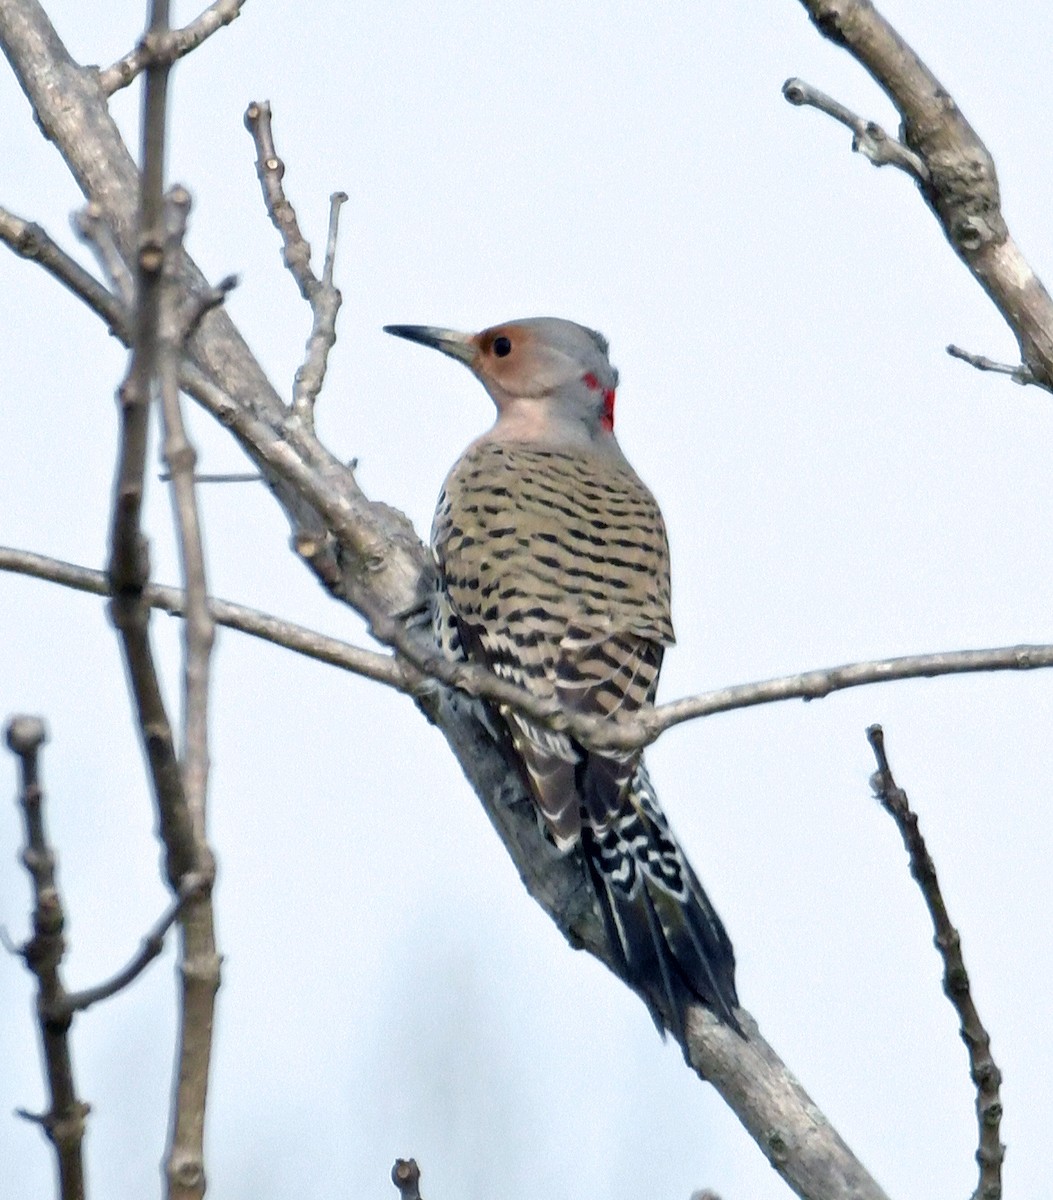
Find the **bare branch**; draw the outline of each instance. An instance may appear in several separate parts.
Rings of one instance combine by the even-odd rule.
[[[791,78],[784,83],[782,91],[785,98],[795,106],[812,106],[848,127],[853,133],[852,150],[862,154],[876,166],[892,165],[904,171],[921,184],[929,181],[929,172],[922,159],[905,145],[891,136],[878,124],[860,117],[825,93],[798,78]]]
[[[283,262],[294,278],[304,299],[310,302],[311,294],[319,285],[310,267],[311,249],[299,226],[295,211],[285,194],[282,182],[286,167],[276,152],[271,123],[271,110],[269,102],[251,102],[245,113],[244,121],[256,144],[257,156],[256,168],[268,214],[281,237],[283,246]]]
[[[690,1010],[685,1057],[701,1079],[711,1081],[773,1166],[796,1194],[806,1200],[841,1198],[856,1200],[887,1200],[886,1194],[862,1166],[811,1098],[760,1033],[753,1018],[741,1008],[736,1011],[747,1036],[743,1039],[707,1009],[697,1006]]]
[[[392,1180],[399,1192],[401,1200],[423,1200],[419,1189],[420,1171],[415,1159],[404,1160],[397,1158],[392,1169]]]
[[[224,303],[228,294],[237,287],[239,281],[237,275],[227,275],[216,286],[194,294],[190,297],[179,317],[178,327],[181,332],[180,352],[177,363],[181,362],[185,342],[194,335],[205,315]],[[194,476],[198,482],[202,481],[202,476]]]
[[[136,285],[135,280],[118,246],[113,232],[103,215],[101,208],[92,201],[82,211],[74,215],[72,225],[78,236],[92,248],[116,292],[130,310],[136,302]],[[134,334],[129,317],[129,334],[117,333],[127,345],[131,345]]]
[[[22,257],[39,263],[56,279],[104,319],[112,334],[127,342],[129,336],[128,315],[124,305],[84,268],[58,246],[42,227],[35,223],[28,222],[0,207],[0,240]]]
[[[181,271],[180,232],[189,198],[177,190],[168,206],[163,193],[167,90],[170,58],[167,52],[168,0],[152,0],[150,24],[142,43],[147,54],[137,248],[136,321],[130,367],[121,391],[121,430],[109,569],[111,609],[126,661],[154,789],[169,883],[177,897],[187,875],[214,876],[214,864],[204,834],[204,791],[207,763],[204,741],[205,714],[201,691],[207,686],[206,660],[212,619],[207,613],[196,512],[180,483],[181,552],[191,589],[192,659],[187,656],[187,770],[180,769],[149,640],[149,606],[143,597],[149,574],[146,544],[140,527],[151,391],[155,378],[160,377],[168,446],[179,480],[193,484],[192,452],[178,434],[178,374],[183,332],[178,323]],[[175,1093],[165,1168],[170,1200],[200,1200],[205,1188],[203,1136],[215,995],[219,985],[219,960],[215,945],[210,890],[197,891],[181,908],[181,995]],[[190,457],[189,476],[181,464]]]
[[[943,962],[943,989],[959,1017],[961,1037],[967,1047],[971,1077],[976,1087],[976,1108],[979,1136],[976,1158],[979,1165],[979,1179],[972,1200],[999,1200],[1002,1194],[1001,1169],[1005,1151],[998,1138],[1002,1108],[1000,1097],[1001,1073],[990,1052],[990,1039],[972,1000],[969,980],[962,954],[960,936],[949,917],[939,884],[936,869],[904,790],[896,784],[887,758],[882,727],[875,725],[868,728],[867,735],[877,762],[877,770],[870,781],[874,794],[895,822],[908,852],[911,875],[919,885],[935,930],[934,941]]]
[[[61,980],[60,965],[65,952],[65,915],[56,879],[54,854],[47,840],[38,762],[39,751],[46,738],[44,722],[38,717],[16,716],[7,721],[6,743],[21,762],[21,804],[25,830],[25,846],[22,859],[30,875],[34,892],[33,935],[21,954],[37,980],[37,1015],[49,1086],[50,1106],[47,1113],[35,1116],[21,1114],[41,1125],[56,1151],[62,1200],[83,1200],[85,1193],[82,1154],[82,1143],[89,1106],[77,1098],[69,1042],[70,1015],[57,1017],[66,994]]]
[[[1012,365],[999,363],[987,357],[974,354],[952,344],[946,347],[948,355],[965,362],[978,370],[1008,375],[1013,381],[1021,385],[1033,384],[1037,382],[1031,370],[1024,364]]]
[[[258,483],[264,478],[257,472],[195,472],[195,483],[203,484]],[[169,472],[163,471],[158,473],[158,481],[163,482],[170,482],[171,476]]]
[[[427,682],[419,674],[389,655],[356,647],[254,609],[211,597],[209,604],[213,616],[219,624],[375,681],[414,696]],[[104,598],[110,594],[106,573],[25,551],[0,546],[0,569],[37,578]],[[149,583],[143,597],[150,606],[176,616],[185,616],[185,593],[180,589]]]
[[[277,154],[273,137],[271,108],[268,102],[252,102],[245,112],[245,125],[252,135],[257,149],[257,170],[267,212],[282,238],[283,260],[312,311],[312,330],[307,342],[304,361],[297,371],[294,382],[292,412],[309,429],[313,428],[313,408],[324,382],[328,355],[336,339],[335,324],[343,298],[333,282],[340,207],[348,198],[342,191],[330,196],[330,214],[325,258],[321,278],[315,277],[310,264],[311,249],[301,231],[295,211],[285,194],[282,182],[285,166]]]
[[[92,987],[64,995],[53,1015],[69,1017],[119,993],[130,985],[163,950],[165,936],[182,914],[187,903],[205,891],[211,884],[210,876],[202,874],[191,874],[183,878],[178,894],[143,940],[138,951],[128,963],[110,979]]]
[[[347,199],[346,193],[336,192],[330,196],[330,213],[326,252],[322,276],[309,301],[312,313],[312,329],[306,345],[305,357],[294,378],[293,399],[293,411],[305,422],[312,422],[314,405],[323,386],[329,353],[336,341],[336,321],[342,302],[341,292],[332,284],[338,233],[340,208]]]
[[[179,265],[191,197],[179,186],[169,192],[161,324],[161,347],[158,370],[164,440],[163,457],[172,482],[172,494],[182,572],[186,591],[186,618],[184,626],[184,732],[182,771],[184,790],[199,848],[205,844],[205,809],[209,766],[207,728],[210,656],[214,641],[214,623],[208,606],[203,547],[194,478],[197,456],[187,437],[179,397],[178,365],[183,353],[186,326],[179,314]]]
[[[218,623],[418,697],[428,690],[428,679],[436,679],[469,695],[503,703],[555,729],[567,731],[594,744],[619,749],[634,749],[652,742],[673,725],[719,713],[788,700],[816,700],[841,690],[892,681],[994,671],[1043,669],[1053,666],[1053,645],[1024,645],[926,654],[860,662],[719,689],[639,711],[632,722],[604,721],[569,715],[472,664],[457,664],[425,652],[396,621],[392,621],[393,634],[413,664],[339,641],[253,609],[212,598],[209,604]],[[104,574],[27,551],[0,547],[0,569],[32,576],[100,596],[109,595]],[[177,616],[184,615],[182,591],[150,584],[144,594],[148,604]]]
[[[840,690],[897,680],[994,671],[1039,669],[1053,666],[1053,645],[1019,645],[998,648],[940,652],[869,661],[821,669],[761,682],[730,687],[662,705],[638,718],[645,734],[644,744],[657,738],[664,730],[682,722],[720,712],[791,699],[816,700]],[[621,747],[612,734],[612,744]]]
[[[246,0],[215,0],[201,15],[181,29],[170,32],[165,44],[165,53],[170,63],[194,50],[212,34],[238,17]],[[100,72],[99,81],[103,93],[108,96],[127,86],[156,59],[157,51],[144,39],[130,52],[111,66]]]
[[[117,628],[129,675],[157,802],[169,884],[177,892],[181,879],[195,869],[195,846],[172,736],[149,640],[149,607],[142,598],[149,576],[148,550],[139,524],[144,490],[151,390],[158,354],[161,280],[164,251],[163,172],[166,66],[157,63],[148,70],[143,140],[144,169],[141,202],[141,230],[139,241],[134,344],[128,371],[118,393],[121,423],[108,570],[111,615]],[[154,29],[163,28],[167,21],[164,0],[157,0]]]
[[[1053,391],[1053,300],[1014,242],[1002,214],[998,181],[992,156],[949,95],[922,60],[868,0],[800,0],[821,34],[849,52],[880,85],[900,114],[902,145],[919,160],[927,175],[916,174],[921,193],[939,221],[947,239],[997,307],[1017,339],[1028,376],[1020,379]],[[805,103],[796,94],[786,97],[796,103]],[[825,108],[840,121],[844,116]]]

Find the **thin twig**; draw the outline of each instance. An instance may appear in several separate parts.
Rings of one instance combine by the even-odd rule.
[[[119,248],[113,231],[100,206],[90,201],[84,209],[74,214],[72,225],[75,232],[81,240],[91,247],[118,297],[130,311],[137,302],[137,287],[136,280]],[[127,345],[131,345],[134,337],[134,327],[129,316],[129,332],[127,336],[118,328],[113,330]]]
[[[292,413],[308,429],[312,429],[314,405],[323,385],[329,353],[336,340],[336,321],[343,298],[333,282],[340,209],[348,197],[344,192],[331,194],[326,251],[321,278],[316,277],[310,266],[311,249],[300,228],[295,210],[284,192],[283,181],[285,166],[277,154],[273,136],[271,108],[269,102],[253,102],[247,108],[244,121],[255,142],[257,154],[256,166],[268,214],[283,240],[283,261],[312,310],[312,329],[306,344],[305,357],[294,378]]]
[[[171,399],[182,348],[182,330],[174,336],[180,291],[172,286],[173,259],[180,260],[169,236],[164,188],[166,104],[170,58],[166,48],[169,0],[151,0],[150,24],[142,42],[147,54],[140,187],[135,336],[130,368],[120,392],[122,417],[109,572],[112,617],[120,635],[153,784],[169,884],[177,896],[187,875],[213,876],[214,866],[202,833],[203,813],[191,812],[186,782],[176,757],[171,726],[165,707],[149,640],[149,606],[143,594],[150,575],[145,542],[140,526],[151,389],[161,367],[163,393]],[[176,1083],[165,1166],[168,1200],[200,1200],[205,1190],[203,1135],[214,1004],[219,975],[209,888],[196,893],[181,909],[179,1045],[176,1054]],[[203,780],[198,757],[194,786],[199,789]]]
[[[191,198],[183,188],[173,186],[166,200],[166,238],[158,374],[163,430],[163,457],[172,480],[171,490],[185,595],[183,670],[183,743],[180,774],[192,831],[196,869],[207,882],[214,877],[214,858],[207,839],[206,809],[209,768],[208,713],[211,656],[215,626],[208,601],[202,534],[194,478],[197,455],[187,436],[180,403],[179,366],[189,331],[225,296],[226,288],[211,289],[183,304],[181,287],[183,244]],[[216,993],[220,985],[220,960],[216,945],[210,886],[202,886],[186,901],[181,917],[182,942],[179,1034],[177,1082],[166,1171],[172,1200],[200,1200],[206,1185],[203,1144]]]
[[[973,1002],[958,932],[950,920],[939,884],[935,866],[921,833],[916,814],[912,811],[905,791],[896,784],[886,754],[883,731],[879,724],[866,729],[877,763],[877,770],[870,781],[874,794],[895,822],[908,852],[911,874],[920,888],[935,930],[934,941],[943,963],[943,989],[959,1018],[961,1037],[967,1047],[971,1077],[976,1088],[976,1106],[979,1140],[976,1156],[979,1167],[979,1180],[972,1200],[999,1200],[1002,1194],[1001,1169],[1005,1151],[998,1138],[1002,1108],[1000,1098],[1001,1074],[990,1053],[990,1039]]]
[[[312,329],[306,344],[304,361],[295,373],[293,392],[293,413],[310,426],[313,421],[314,406],[324,383],[329,354],[336,340],[336,323],[342,300],[341,292],[333,283],[340,208],[347,199],[346,193],[336,192],[330,196],[330,213],[325,260],[319,286],[312,291],[309,300],[312,316]]]
[[[129,334],[129,319],[127,310],[120,300],[61,248],[40,225],[24,220],[0,207],[0,240],[22,257],[38,263],[69,290],[103,318],[112,334],[127,342]]]
[[[230,472],[222,473],[196,472],[194,478],[195,484],[221,484],[253,482],[258,483],[262,481],[262,477],[259,472]],[[171,482],[171,474],[165,470],[158,474],[158,482]]]
[[[217,285],[191,295],[179,317],[179,326],[182,331],[182,340],[184,344],[195,334],[202,320],[208,313],[222,305],[231,291],[238,286],[239,281],[237,276],[232,274],[224,277]]]
[[[202,893],[210,886],[211,880],[208,875],[191,873],[183,878],[179,893],[143,939],[139,949],[129,962],[111,978],[98,985],[65,995],[52,1014],[56,1016],[64,1016],[87,1010],[91,1006],[115,995],[129,986],[162,952],[166,935],[182,914],[188,902]]]
[[[140,526],[144,490],[151,393],[158,353],[160,298],[164,245],[162,181],[167,67],[158,62],[147,70],[147,93],[143,134],[143,169],[140,206],[141,217],[133,348],[128,371],[118,393],[121,422],[108,569],[110,610],[123,650],[155,794],[166,855],[166,873],[171,888],[177,892],[181,879],[195,868],[195,850],[174,743],[149,640],[149,606],[142,597],[149,578],[148,548]],[[167,18],[165,0],[155,0],[154,29],[163,28]]]
[[[876,166],[892,165],[903,171],[920,183],[928,183],[930,173],[923,160],[905,144],[888,134],[879,124],[861,117],[825,93],[797,77],[786,80],[782,89],[784,97],[793,105],[814,107],[849,128],[853,134],[852,149],[865,157]]]
[[[423,1200],[419,1189],[420,1171],[415,1159],[407,1160],[397,1159],[394,1164],[391,1175],[392,1180],[400,1194],[400,1200]]]
[[[167,39],[165,52],[170,63],[194,50],[212,34],[238,17],[246,0],[216,0],[196,18],[180,30],[171,31]],[[152,49],[144,40],[139,42],[135,48],[111,66],[99,72],[99,84],[104,94],[108,96],[127,86],[156,59],[156,49]]]
[[[285,194],[282,182],[286,166],[276,152],[271,124],[271,110],[269,102],[250,102],[244,116],[244,121],[255,142],[257,154],[256,168],[268,214],[281,237],[283,249],[283,262],[292,274],[304,298],[310,302],[311,294],[319,285],[310,267],[311,248],[300,228],[295,211]]]
[[[38,762],[40,748],[46,739],[45,723],[38,717],[18,716],[9,719],[5,730],[7,744],[22,764],[20,802],[24,818],[25,842],[22,859],[30,875],[34,892],[33,935],[22,951],[23,958],[37,979],[37,1016],[48,1081],[50,1106],[45,1114],[20,1113],[41,1126],[56,1150],[62,1200],[83,1200],[85,1194],[82,1155],[82,1143],[89,1106],[76,1096],[69,1040],[71,1016],[55,1017],[66,994],[61,979],[60,966],[65,950],[64,930],[65,916],[56,878],[54,854],[47,840]]]
[[[1025,364],[1012,365],[1000,363],[985,356],[976,355],[952,344],[946,347],[947,354],[952,357],[965,362],[978,370],[1007,375],[1016,383],[1022,385],[1034,384],[1038,382],[1033,373]]]

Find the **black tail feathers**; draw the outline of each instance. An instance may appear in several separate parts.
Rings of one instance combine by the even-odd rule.
[[[735,1013],[738,1004],[733,946],[718,916],[668,828],[641,763],[625,811],[603,827],[583,829],[583,847],[608,936],[626,982],[643,997],[660,1032],[667,1028],[685,1045],[686,1008],[701,1001],[740,1035],[745,1036]]]

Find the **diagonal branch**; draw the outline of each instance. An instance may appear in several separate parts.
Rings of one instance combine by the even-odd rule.
[[[853,134],[852,149],[865,157],[876,166],[893,165],[908,174],[918,183],[928,183],[930,175],[922,159],[903,143],[892,137],[876,122],[865,120],[825,93],[798,78],[790,78],[784,84],[782,90],[785,100],[797,106],[814,107],[849,128]]]
[[[165,52],[170,63],[194,50],[216,31],[236,20],[246,0],[215,0],[200,15],[181,29],[172,31],[166,40]],[[108,68],[99,73],[99,81],[103,93],[108,96],[127,86],[156,59],[157,50],[144,39],[140,41],[134,49]]]
[[[1003,217],[995,165],[989,151],[938,80],[910,46],[868,0],[800,0],[821,34],[850,53],[882,88],[900,114],[902,145],[921,165],[914,173],[922,194],[951,245],[992,300],[1017,338],[1028,381],[1053,391],[1053,300],[1014,242]]]
[[[103,318],[111,333],[127,344],[130,338],[129,315],[119,299],[61,248],[40,225],[18,217],[0,207],[0,240],[22,257],[38,263],[91,309]]]
[[[1001,1168],[1005,1149],[998,1140],[1002,1108],[1000,1096],[1001,1073],[990,1052],[990,1039],[972,999],[969,980],[962,954],[960,935],[950,920],[942,894],[934,864],[905,791],[896,784],[887,758],[882,727],[874,724],[866,732],[877,761],[877,770],[870,781],[874,794],[896,823],[908,853],[911,874],[919,886],[935,930],[934,941],[943,963],[943,989],[959,1018],[961,1037],[968,1050],[970,1074],[976,1088],[976,1107],[979,1141],[976,1157],[980,1170],[973,1200],[1000,1200],[1002,1193]]]
[[[77,992],[65,994],[53,1011],[54,1015],[65,1019],[119,993],[135,981],[163,949],[165,937],[172,926],[181,916],[188,902],[205,892],[211,884],[210,876],[192,873],[184,877],[178,894],[144,938],[138,951],[124,967],[108,980]]]

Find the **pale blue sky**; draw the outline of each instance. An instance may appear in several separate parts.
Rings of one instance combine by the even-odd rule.
[[[893,130],[893,111],[859,67],[820,38],[794,0],[758,4],[384,3],[291,5],[250,0],[242,17],[174,73],[172,171],[196,196],[190,246],[206,273],[242,276],[229,308],[281,392],[287,393],[310,325],[262,209],[242,114],[250,99],[271,99],[288,192],[315,247],[322,248],[329,192],[348,191],[338,275],[346,299],[318,425],[372,495],[404,508],[424,533],[446,468],[490,419],[489,400],[465,370],[381,334],[390,321],[475,328],[517,316],[562,315],[604,330],[622,375],[617,426],[624,449],[662,502],[671,534],[678,647],[667,658],[662,697],[860,658],[1051,639],[1051,398],[949,361],[946,343],[1012,360],[1014,342],[904,176],[851,156],[847,131],[781,99],[782,80],[797,74]],[[395,1195],[386,1178],[395,1155],[417,1155],[427,1198],[687,1200],[705,1186],[729,1200],[776,1200],[789,1194],[719,1101],[656,1036],[643,1006],[589,958],[571,952],[527,895],[444,744],[403,697],[227,633],[217,645],[211,823],[219,863],[218,920],[224,964],[209,1137],[211,1195],[233,1200]],[[866,725],[878,720],[935,855],[1005,1082],[1006,1183],[1014,1196],[1048,1192],[1052,1070],[1049,781],[1053,776],[1053,674],[912,682],[718,717],[671,732],[649,754],[660,797],[737,944],[741,997],[779,1052],[892,1196],[965,1196],[975,1183],[973,1093],[924,914],[894,829],[870,797]],[[0,574],[0,712],[40,711],[52,729],[44,770],[70,923],[69,983],[90,984],[122,963],[164,904],[153,824],[114,639],[98,601]],[[122,349],[42,272],[3,254],[0,540],[96,566],[103,560]],[[938,74],[997,157],[1009,225],[1038,273],[1053,275],[1050,10],[1044,5],[894,0],[882,8]],[[163,1143],[172,1040],[171,954],[132,990],[76,1022],[74,1048],[80,1091],[93,1104],[87,1154],[96,1197],[151,1195]],[[213,591],[354,639],[361,624],[328,600],[287,550],[287,525],[262,487],[208,489],[204,504]],[[48,1196],[52,1161],[39,1132],[9,1114],[43,1103],[27,977],[11,958],[0,963],[0,1195]],[[0,72],[0,202],[64,239],[79,197],[8,73]],[[144,18],[137,4],[110,5],[105,16],[56,0],[50,10],[74,57],[106,64],[133,44]],[[17,809],[0,805],[0,922],[22,937],[27,906]],[[158,578],[176,578],[166,496],[155,485],[148,512]],[[192,426],[208,470],[240,468],[231,440],[195,412]],[[155,628],[176,697],[178,626],[159,618]],[[134,133],[138,96],[115,101],[124,130]]]

